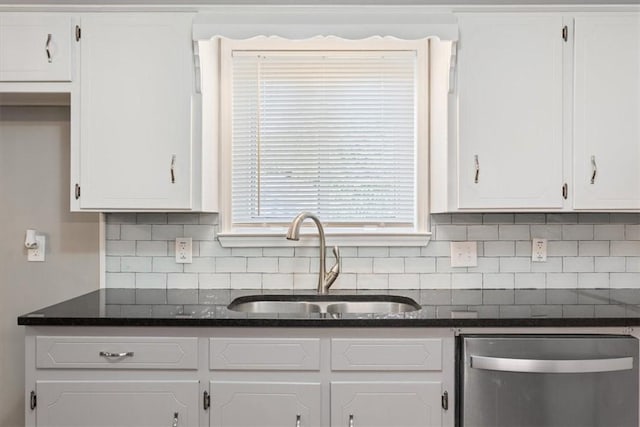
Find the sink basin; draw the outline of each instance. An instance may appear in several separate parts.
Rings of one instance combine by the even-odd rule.
[[[392,313],[402,313],[418,310],[422,307],[412,299],[407,297],[388,295],[251,295],[237,298],[229,304],[228,309],[239,312],[254,313],[277,313],[296,314],[325,313],[337,315],[342,314]]]

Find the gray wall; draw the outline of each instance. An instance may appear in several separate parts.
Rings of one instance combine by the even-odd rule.
[[[99,237],[98,214],[69,214],[68,192],[69,184],[69,113],[67,107],[0,107],[0,415],[0,427],[24,426],[24,327],[17,326],[16,316],[98,288],[99,284]],[[24,246],[26,228],[35,228],[47,236],[46,259],[45,263],[28,263]]]

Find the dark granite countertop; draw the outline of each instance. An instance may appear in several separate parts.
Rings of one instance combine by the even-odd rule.
[[[423,306],[421,310],[398,314],[348,314],[337,318],[317,313],[301,314],[248,314],[228,310],[227,305],[236,297],[259,294],[313,295],[314,291],[294,292],[290,291],[166,289],[101,289],[18,317],[18,325],[77,326],[176,326],[219,327],[546,327],[581,327],[640,326],[640,289],[586,289],[444,290],[342,291],[332,291],[331,295],[398,295],[412,298]]]

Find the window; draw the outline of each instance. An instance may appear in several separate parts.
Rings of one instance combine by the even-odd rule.
[[[427,40],[410,41],[376,38],[354,41],[326,37],[300,41],[260,37],[244,41],[220,40],[220,105],[222,226],[221,235],[282,235],[289,222],[301,211],[314,212],[323,221],[328,235],[373,236],[378,239],[395,236],[426,235],[427,205],[428,83]]]

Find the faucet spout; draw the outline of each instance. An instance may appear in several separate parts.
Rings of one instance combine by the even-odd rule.
[[[327,274],[326,267],[326,244],[324,230],[321,222],[317,216],[309,212],[302,212],[293,219],[289,226],[286,236],[287,240],[299,240],[300,228],[303,222],[308,218],[314,222],[318,230],[319,238],[319,268],[317,292],[320,294],[327,294],[330,287],[334,282],[340,273],[340,258],[338,246],[334,247],[333,251],[336,261]]]

